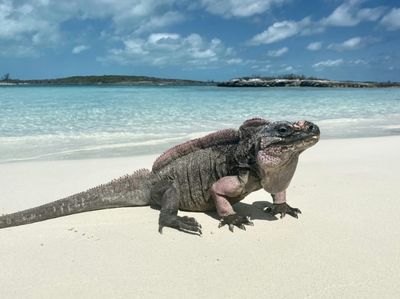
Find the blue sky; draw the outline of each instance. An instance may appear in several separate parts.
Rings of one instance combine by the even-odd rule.
[[[208,80],[225,80],[240,76],[253,75],[276,75],[288,73],[295,73],[332,79],[391,81],[400,81],[400,1],[326,0],[317,1],[293,0],[88,0],[0,0],[0,74],[10,73],[13,78],[27,79],[61,77],[75,75],[93,75],[114,74],[137,75]]]

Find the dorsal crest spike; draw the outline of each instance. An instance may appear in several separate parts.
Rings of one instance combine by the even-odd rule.
[[[252,136],[261,126],[264,126],[272,122],[262,118],[252,118],[243,122],[239,129],[240,138],[243,139],[247,139],[247,138]]]
[[[244,127],[251,127],[265,125],[271,122],[265,119],[261,118],[256,117],[258,118],[252,118],[245,121],[243,123],[241,126],[241,128]]]
[[[178,158],[182,157],[197,150],[209,148],[209,147],[227,144],[231,144],[239,142],[239,134],[237,130],[233,129],[224,129],[207,135],[203,137],[194,139],[175,146],[165,152],[157,158],[153,165],[152,171],[156,171],[167,165]]]

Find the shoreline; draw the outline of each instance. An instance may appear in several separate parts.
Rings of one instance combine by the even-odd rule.
[[[163,151],[155,152],[152,149],[151,153],[146,154],[141,152],[136,154],[126,155],[116,155],[108,156],[110,155],[86,157],[59,158],[42,158],[42,156],[37,157],[37,156],[32,157],[20,158],[11,158],[7,160],[0,160],[0,165],[14,164],[23,163],[48,162],[67,161],[81,161],[92,160],[115,159],[129,159],[143,157],[145,160],[147,156],[151,156],[155,158],[160,155],[161,155]],[[320,141],[337,140],[347,140],[352,139],[356,140],[360,139],[381,138],[400,137],[400,133],[398,134],[377,135],[365,136],[348,136],[334,137],[336,136],[328,137],[322,137]],[[44,154],[43,157],[48,156],[56,156],[60,154],[59,152]],[[170,144],[172,145],[167,145],[166,150],[176,145],[178,144]],[[399,130],[400,126],[393,126],[393,129]],[[205,133],[206,134],[212,133],[213,131]],[[84,151],[87,149],[83,149],[79,151]],[[204,135],[199,135],[200,137]]]
[[[205,86],[228,87],[303,87],[358,88],[381,88],[400,87],[400,82],[394,82],[388,81],[384,82],[372,81],[333,80],[332,80],[291,74],[286,76],[279,77],[247,77],[235,78],[228,81],[200,80],[185,79],[163,78],[145,76],[113,75],[73,76],[60,78],[46,79],[32,79],[26,80],[14,79],[0,80],[0,86],[82,86],[180,86]]]

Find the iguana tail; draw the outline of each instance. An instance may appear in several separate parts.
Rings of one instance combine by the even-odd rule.
[[[133,175],[128,175],[112,181],[108,183],[68,197],[40,206],[11,214],[0,216],[0,229],[3,228],[27,224],[31,223],[78,213],[102,209],[135,206],[150,205],[150,195],[151,185],[154,177],[153,173],[146,169],[137,170]]]

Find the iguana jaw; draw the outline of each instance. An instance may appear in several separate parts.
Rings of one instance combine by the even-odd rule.
[[[274,123],[265,128],[261,133],[261,137],[259,139],[259,149],[257,152],[257,159],[258,163],[262,168],[267,167],[275,167],[283,164],[318,142],[320,135],[319,127],[309,121],[299,121],[294,123],[282,122]]]

